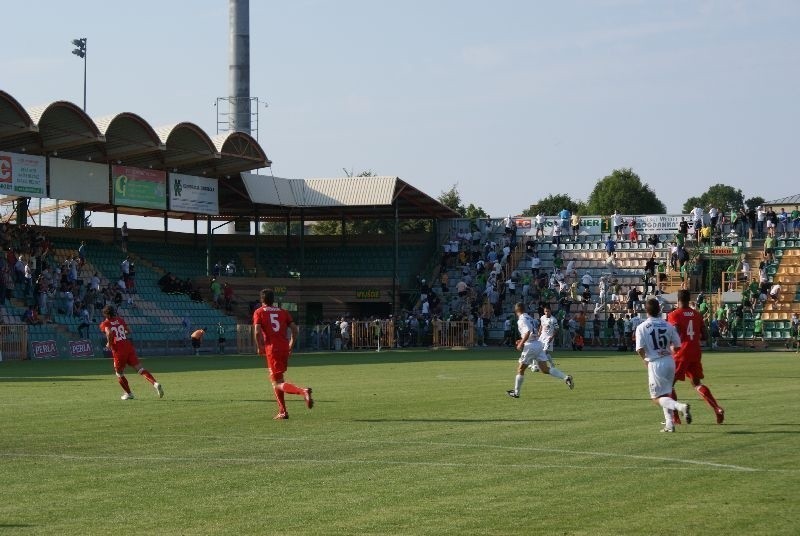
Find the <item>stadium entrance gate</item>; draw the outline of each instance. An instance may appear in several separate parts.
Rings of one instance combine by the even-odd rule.
[[[27,348],[28,332],[26,325],[0,325],[0,361],[5,360],[25,360],[28,356]]]

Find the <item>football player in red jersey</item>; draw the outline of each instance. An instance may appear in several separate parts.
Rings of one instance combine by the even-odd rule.
[[[690,295],[689,290],[679,290],[678,295],[678,308],[669,313],[668,322],[676,327],[681,340],[681,346],[674,356],[676,365],[675,376],[675,381],[683,381],[688,377],[697,392],[714,411],[717,423],[722,425],[725,415],[724,410],[716,401],[709,388],[700,382],[704,377],[701,359],[701,339],[706,339],[705,326],[701,313],[689,307]],[[674,387],[671,396],[678,400]]]
[[[274,306],[274,290],[264,289],[260,292],[261,306],[253,313],[253,319],[255,342],[260,355],[265,356],[273,388],[278,405],[278,414],[273,418],[279,420],[288,419],[288,413],[286,409],[284,397],[285,393],[294,394],[303,396],[307,407],[311,409],[314,404],[311,387],[302,388],[284,381],[284,375],[288,366],[288,360],[290,356],[298,334],[298,328],[291,316],[286,310]]]
[[[164,395],[164,389],[148,371],[141,366],[134,347],[129,337],[130,331],[126,323],[122,318],[118,317],[115,309],[111,304],[101,310],[105,319],[99,326],[101,332],[105,334],[107,342],[107,347],[111,349],[115,371],[119,383],[125,392],[120,399],[127,400],[134,399],[124,372],[126,366],[130,366],[136,369],[148,382],[152,384],[161,399]]]

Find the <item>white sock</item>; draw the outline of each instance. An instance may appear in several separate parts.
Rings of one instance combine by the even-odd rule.
[[[665,422],[665,428],[669,429],[673,429],[674,427],[674,423],[673,419],[672,410],[666,408],[662,408],[663,410]]]
[[[517,374],[515,378],[515,385],[514,389],[517,394],[520,392],[522,384],[524,380],[524,376],[520,374]]]
[[[558,369],[554,367],[552,367],[548,370],[550,375],[562,380],[566,379],[567,375]]]
[[[664,396],[659,399],[659,404],[665,411],[670,410],[678,410],[680,404],[671,398],[667,397],[668,396]]]

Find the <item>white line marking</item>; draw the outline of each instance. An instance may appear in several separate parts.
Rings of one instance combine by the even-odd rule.
[[[182,436],[195,438],[200,437],[211,439],[253,439],[257,438],[275,441],[300,442],[332,442],[365,444],[408,445],[429,447],[434,446],[449,448],[466,448],[489,449],[529,452],[542,452],[626,459],[654,461],[710,467],[735,471],[752,472],[767,470],[764,469],[698,460],[641,455],[603,452],[571,450],[567,449],[536,447],[526,447],[483,444],[409,441],[345,439],[290,438],[281,436],[255,436],[251,437],[235,436],[200,436],[187,434]],[[176,437],[181,437],[181,434],[172,434]]]
[[[602,466],[595,464],[589,465],[559,464],[543,465],[538,463],[534,465],[528,464],[502,464],[482,463],[397,461],[399,460],[339,459],[285,458],[278,461],[274,461],[262,458],[223,457],[188,457],[166,456],[125,456],[129,460],[152,462],[243,464],[280,465],[287,463],[326,464],[345,464],[350,465],[361,464],[435,467],[468,468],[481,467],[494,468],[531,469],[537,470],[544,469],[575,469],[608,471],[631,470],[653,470],[658,468],[639,466]],[[18,459],[27,458],[81,461],[103,461],[118,462],[119,456],[103,455],[38,454],[30,453],[0,453],[0,458],[11,458]],[[713,469],[732,470],[726,466],[715,467]],[[695,470],[688,467],[679,467],[672,469]],[[794,472],[791,470],[765,470],[769,471]],[[752,471],[760,471],[756,469],[748,469]]]

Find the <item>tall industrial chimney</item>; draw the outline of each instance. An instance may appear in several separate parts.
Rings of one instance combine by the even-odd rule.
[[[230,111],[229,130],[251,134],[250,68],[249,1],[250,0],[229,0],[230,50],[229,81]]]

